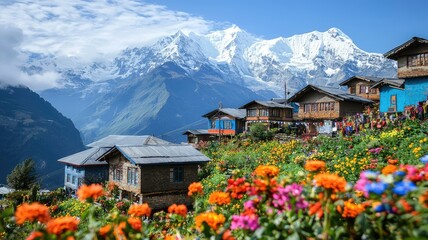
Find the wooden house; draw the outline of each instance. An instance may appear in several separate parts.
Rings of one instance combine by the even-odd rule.
[[[310,85],[308,85],[288,99],[289,102],[295,102],[299,103],[298,120],[333,120],[342,118],[349,115],[354,115],[357,113],[362,113],[365,106],[373,103],[373,101],[347,92],[338,88]]]
[[[373,85],[383,79],[381,78],[376,77],[360,76],[354,76],[352,77],[347,79],[339,84],[341,86],[347,86],[348,90],[348,93],[359,96],[363,98],[369,99],[375,102],[379,102],[380,98],[380,96],[379,92],[377,88],[372,88]]]
[[[187,196],[188,186],[193,182],[198,181],[198,170],[201,165],[211,160],[205,156],[190,145],[173,144],[168,142],[148,142],[141,146],[114,146],[97,160],[107,162],[109,167],[109,181],[114,183],[118,186],[120,193],[120,199],[125,198],[131,201],[146,202],[154,209],[164,209],[174,203],[181,203],[191,205],[192,199]],[[152,137],[150,138],[158,140]]]
[[[195,145],[199,143],[201,141],[210,141],[215,139],[215,134],[209,133],[207,129],[191,130],[191,129],[186,131],[182,134],[187,136],[187,143]]]
[[[148,141],[151,142],[155,141],[147,136],[110,135],[87,145],[88,149],[65,157],[58,160],[60,162],[65,164],[64,185],[67,192],[74,195],[81,184],[86,183],[102,183],[108,180],[108,163],[97,161],[97,159],[115,145],[128,146],[135,146],[142,145]],[[164,141],[159,139],[159,141]]]
[[[225,135],[235,135],[243,132],[245,119],[245,110],[241,109],[229,108],[220,108],[212,111],[202,116],[208,118],[208,133],[218,135],[218,136]]]
[[[262,101],[254,100],[240,107],[240,109],[245,109],[246,114],[245,121],[245,130],[248,131],[251,124],[255,122],[261,122],[267,124],[268,128],[280,128],[285,125],[293,121],[293,107],[287,104],[281,103],[277,101]]]
[[[413,37],[412,39],[398,46],[384,54],[384,56],[397,61],[398,69],[397,74],[400,79],[404,80],[404,87],[399,84],[400,87],[392,89],[393,86],[397,86],[397,84],[393,85],[389,84],[392,82],[386,82],[376,85],[376,88],[380,89],[380,98],[381,112],[387,112],[393,108],[394,104],[396,105],[396,112],[402,112],[407,106],[416,106],[425,103],[428,99],[428,40],[423,38]]]

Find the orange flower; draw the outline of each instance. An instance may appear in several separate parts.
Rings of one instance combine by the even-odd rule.
[[[230,230],[226,230],[223,234],[222,236],[222,240],[235,240],[235,239],[232,234]]]
[[[314,172],[321,171],[325,170],[326,164],[324,161],[316,160],[311,160],[307,161],[304,167],[307,171]]]
[[[365,207],[361,204],[355,204],[352,199],[351,199],[344,202],[344,209],[342,215],[342,217],[347,218],[354,218],[356,217],[365,210]]]
[[[34,203],[28,204],[29,203],[24,203],[18,207],[15,213],[16,223],[19,225],[23,224],[26,221],[31,221],[29,222],[38,221],[44,223],[48,222],[50,220],[50,216],[48,207],[39,203],[35,202]]]
[[[428,190],[424,192],[419,198],[419,203],[426,208],[428,208]]]
[[[211,194],[209,198],[209,202],[210,204],[225,205],[229,204],[231,200],[229,196],[229,193],[222,192],[220,191],[216,191]]]
[[[106,237],[109,232],[111,232],[112,228],[111,224],[107,224],[109,225],[106,225],[100,228],[99,231],[100,236],[105,237]]]
[[[104,191],[102,185],[98,184],[92,184],[90,185],[83,185],[78,189],[77,194],[79,198],[79,200],[84,201],[87,199],[91,199],[95,200],[100,197],[104,195]]]
[[[115,189],[116,185],[114,182],[109,182],[107,186],[107,188],[109,191],[113,191]]]
[[[337,192],[341,192],[345,191],[346,181],[344,178],[339,176],[335,174],[323,173],[319,174],[318,174],[314,177],[315,183],[316,185],[322,187],[326,189],[329,189],[333,191],[333,193]]]
[[[168,212],[172,214],[176,214],[180,215],[184,217],[186,217],[187,212],[187,208],[186,205],[182,204],[178,205],[176,204],[171,205],[168,209]]]
[[[145,204],[135,204],[131,205],[128,211],[128,214],[132,215],[130,216],[135,216],[140,217],[145,216],[149,217],[151,213],[151,209],[147,203],[143,203]]]
[[[203,187],[201,183],[199,182],[193,182],[193,183],[189,185],[188,190],[188,196],[192,196],[194,194],[203,194]]]
[[[401,199],[397,202],[399,203],[399,207],[400,205],[404,211],[405,212],[411,212],[413,209],[411,205],[405,200],[403,199]]]
[[[277,176],[279,172],[279,168],[275,166],[271,166],[261,165],[257,167],[254,172],[255,175],[261,177],[273,177]]]
[[[25,239],[27,240],[31,240],[42,239],[43,235],[43,233],[38,231],[34,231]]]
[[[398,164],[398,160],[396,159],[390,159],[389,158],[388,163],[392,165],[397,165]]]
[[[60,235],[65,232],[68,231],[76,231],[78,227],[79,221],[77,218],[69,216],[65,216],[67,217],[62,217],[54,219],[49,221],[46,226],[47,232],[51,234]]]
[[[128,222],[134,230],[139,231],[141,231],[142,225],[142,223],[141,218],[135,217],[130,217],[129,219],[128,217]]]
[[[317,214],[317,215],[320,219],[323,215],[323,211],[321,202],[316,202],[315,204],[311,204],[309,208],[309,215],[312,215]]]
[[[115,227],[114,231],[114,235],[116,239],[126,239],[126,237],[124,235],[123,229],[127,228],[126,227],[126,222],[121,222]]]
[[[171,235],[166,235],[164,238],[164,240],[175,240],[175,237]]]
[[[383,171],[381,171],[383,175],[386,175],[394,173],[398,169],[397,166],[393,165],[388,165],[381,170]]]
[[[199,215],[195,217],[195,223],[196,227],[200,232],[202,229],[202,223],[204,222],[212,229],[216,231],[225,221],[226,220],[224,216],[222,214],[218,214],[213,212],[209,212],[205,213],[202,213]]]

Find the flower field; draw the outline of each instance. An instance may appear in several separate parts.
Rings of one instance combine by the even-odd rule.
[[[2,212],[0,219],[0,237],[6,239],[216,239],[428,239],[428,122],[409,121],[396,128],[362,132],[358,135],[347,137],[318,137],[310,141],[292,140],[282,143],[278,141],[254,142],[243,139],[233,139],[222,144],[214,143],[208,144],[202,151],[213,160],[200,171],[201,181],[190,184],[188,195],[195,200],[192,210],[179,203],[172,204],[167,210],[154,213],[148,204],[132,204],[111,199],[112,186],[84,185],[78,191],[78,199],[31,201],[27,198]]]

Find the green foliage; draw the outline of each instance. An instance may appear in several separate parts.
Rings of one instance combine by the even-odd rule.
[[[252,123],[250,127],[250,137],[255,141],[262,141],[271,140],[273,137],[276,130],[268,130],[267,126],[262,123]]]
[[[26,190],[31,189],[36,183],[37,185],[37,177],[35,168],[35,164],[34,160],[30,159],[26,159],[25,161],[17,165],[7,177],[7,181],[9,186],[17,190]]]

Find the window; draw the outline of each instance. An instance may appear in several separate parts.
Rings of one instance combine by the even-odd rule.
[[[304,104],[304,111],[305,113],[310,112],[310,104]]]
[[[273,109],[272,110],[272,116],[275,117],[280,117],[280,109],[275,109],[277,108]]]
[[[223,121],[223,125],[224,129],[232,129],[232,122],[230,121]]]
[[[83,181],[83,179],[82,178],[78,178],[77,181],[78,186],[81,186]]]
[[[352,94],[356,94],[356,86],[351,86],[350,89],[350,93]]]
[[[269,116],[269,114],[268,109],[259,109],[259,116]]]
[[[312,103],[311,106],[311,111],[315,112],[318,111],[318,104],[316,103]]]
[[[428,53],[421,53],[423,54],[419,54],[408,56],[407,61],[407,66],[410,67],[424,66],[428,66]]]
[[[183,182],[184,171],[183,167],[173,167],[175,168],[170,168],[170,182]]]
[[[369,87],[365,85],[360,85],[360,92],[359,93],[361,94],[370,92],[368,91],[369,89]]]
[[[113,171],[113,180],[117,181],[121,181],[122,179],[122,169],[120,168],[114,168]]]
[[[72,184],[76,184],[76,176],[72,176]]]
[[[330,110],[333,111],[335,106],[335,103],[334,102],[330,102]]]
[[[257,110],[255,109],[248,109],[247,112],[247,116],[252,117],[258,116],[257,115]]]
[[[397,96],[395,95],[391,95],[390,98],[390,105],[392,106],[396,106],[396,100]]]
[[[325,103],[320,103],[319,110],[320,111],[325,111]]]
[[[371,94],[377,94],[377,89],[375,88],[371,88],[370,91]]]
[[[211,129],[215,129],[216,127],[216,121],[215,120],[211,120],[210,123],[210,127]]]
[[[130,167],[128,167],[127,172],[127,183],[133,185],[137,185],[138,183],[138,168]]]
[[[67,174],[66,177],[66,182],[70,182],[70,176],[71,178],[70,174]]]

